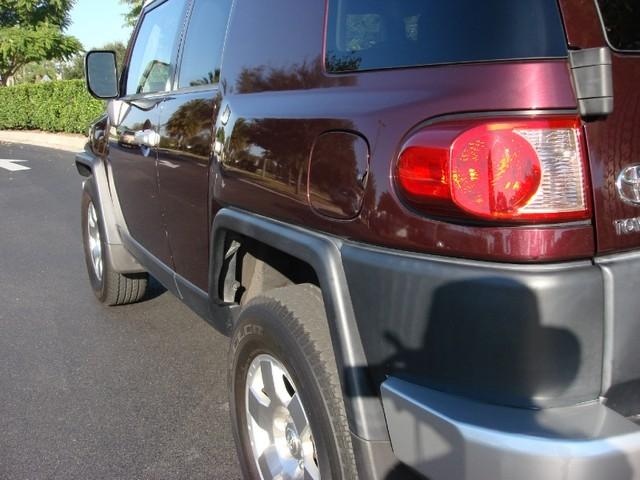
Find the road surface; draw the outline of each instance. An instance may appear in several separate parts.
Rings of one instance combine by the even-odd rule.
[[[96,301],[90,289],[83,259],[80,226],[81,177],[76,174],[72,153],[62,151],[0,142],[0,159],[25,161],[2,163],[29,167],[25,169],[0,168],[0,479],[236,479],[240,475],[229,423],[226,375],[227,340],[156,284],[150,297],[137,305],[105,308]]]

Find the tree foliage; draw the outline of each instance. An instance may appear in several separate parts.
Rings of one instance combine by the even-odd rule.
[[[119,73],[120,71],[121,73],[127,49],[127,46],[123,42],[118,41],[114,42],[110,42],[101,47],[100,49],[105,50],[113,50],[116,54],[116,61]]]
[[[26,83],[34,83],[46,77],[52,80],[56,80],[58,78],[58,74],[63,73],[64,69],[60,63],[52,60],[45,60],[38,62],[33,62],[26,65],[19,69],[14,76],[15,84]]]
[[[31,62],[37,62],[43,60],[62,59],[66,60],[76,53],[81,50],[82,46],[76,38],[63,34],[69,23],[69,11],[73,5],[73,0],[0,0],[0,85],[6,85],[8,78],[14,75],[19,68]]]
[[[135,26],[136,23],[144,4],[144,0],[121,0],[119,1],[130,9],[124,14],[126,25],[131,26]]]
[[[85,53],[81,52],[72,57],[62,68],[62,78],[65,80],[84,79],[84,63]]]

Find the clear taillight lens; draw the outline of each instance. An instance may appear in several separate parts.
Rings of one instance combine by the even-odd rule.
[[[464,122],[450,122],[427,127],[411,137],[402,150],[397,164],[396,177],[406,199],[420,208],[437,214],[473,216],[486,219],[510,221],[559,221],[585,219],[589,217],[585,160],[579,120],[572,118],[555,118],[518,120],[513,119]]]

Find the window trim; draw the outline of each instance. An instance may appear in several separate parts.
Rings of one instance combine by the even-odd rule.
[[[614,52],[626,55],[636,55],[640,56],[640,49],[636,50],[621,49],[614,47],[609,38],[604,20],[600,6],[598,0],[593,0],[595,5],[598,16],[599,21],[604,39],[608,47]]]
[[[148,13],[171,0],[155,0],[144,6],[137,22],[129,44],[120,79],[120,91],[125,92],[123,96],[118,99],[128,101],[160,96],[165,96],[173,92],[176,80],[177,55],[181,45],[185,30],[185,24],[184,20],[187,12],[187,8],[191,5],[192,0],[185,3],[180,13],[182,20],[179,24],[170,58],[170,71],[168,81],[169,90],[156,92],[135,93],[127,95],[126,93],[129,74],[129,68],[132,54],[137,42],[142,24]]]
[[[195,4],[195,0],[188,0],[188,7],[184,18],[183,33],[181,37],[176,59],[176,63],[173,82],[172,83],[172,92],[180,92],[184,90],[178,86],[179,76],[182,69],[182,63],[184,56],[184,48]]]

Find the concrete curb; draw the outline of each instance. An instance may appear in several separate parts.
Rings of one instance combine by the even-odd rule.
[[[25,144],[73,152],[77,152],[82,151],[87,140],[84,136],[80,135],[60,134],[37,131],[20,131],[0,130],[0,142]]]

